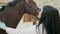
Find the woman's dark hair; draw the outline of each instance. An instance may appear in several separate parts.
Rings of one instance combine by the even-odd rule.
[[[38,26],[42,23],[43,23],[45,28],[46,28],[47,34],[56,34],[56,25],[60,24],[59,23],[59,13],[57,9],[51,6],[44,6],[43,9],[42,15],[38,25],[36,26]]]

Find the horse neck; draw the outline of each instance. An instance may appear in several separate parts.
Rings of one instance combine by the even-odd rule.
[[[18,7],[16,6],[16,7],[13,7],[13,8],[11,7],[11,8],[9,8],[9,9],[8,8],[5,8],[8,9],[8,12],[7,11],[5,11],[7,13],[6,15],[4,14],[4,16],[10,16],[10,17],[4,19],[9,19],[5,21],[7,24],[6,24],[8,27],[16,28],[16,27],[19,24],[19,21],[20,21],[24,13],[23,7],[20,8],[20,7]],[[15,16],[12,16],[12,15],[15,15]],[[10,21],[10,20],[13,20],[13,21]],[[10,11],[11,13],[9,13]],[[11,15],[11,14],[13,14]],[[10,9],[10,10],[9,10]],[[12,10],[11,10],[12,9]],[[22,12],[21,12],[22,11]],[[8,13],[9,13],[9,14]],[[9,14],[10,14],[10,15]],[[12,18],[11,17],[12,17]],[[11,18],[11,19],[10,18]],[[7,21],[7,22],[6,22]]]

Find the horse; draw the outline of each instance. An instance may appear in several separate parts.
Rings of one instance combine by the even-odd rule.
[[[14,6],[8,6],[10,5],[4,6],[3,5],[3,10],[0,11],[0,21],[4,22],[5,23],[7,27],[16,28],[16,27],[24,14],[27,13],[36,17],[37,17],[38,14],[37,7],[36,3],[32,0],[20,0],[19,2],[14,5],[13,3]],[[0,30],[0,34],[7,34],[9,33],[5,33],[7,32],[1,29]]]

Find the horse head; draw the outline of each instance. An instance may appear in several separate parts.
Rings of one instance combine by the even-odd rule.
[[[26,3],[28,4],[25,4],[25,8],[26,12],[33,15],[33,16],[37,16],[38,14],[37,8],[38,8],[36,4],[33,0],[31,0]]]
[[[23,0],[25,1],[21,1],[18,3],[18,7],[19,5],[20,7],[21,5],[21,7],[18,8],[20,8],[23,9],[21,8],[22,6],[24,8],[24,13],[27,13],[36,17],[37,17],[39,13],[37,9],[38,9],[37,5],[36,4],[33,0]],[[24,2],[24,3],[23,4],[23,2]]]
[[[25,8],[26,12],[36,17],[37,17],[39,13],[37,9],[38,9],[37,5],[36,4],[33,0],[26,0],[27,5],[26,3],[25,6]]]

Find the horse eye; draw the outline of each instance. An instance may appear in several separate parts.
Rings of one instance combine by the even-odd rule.
[[[37,11],[41,11],[42,10],[38,7],[37,6]]]

